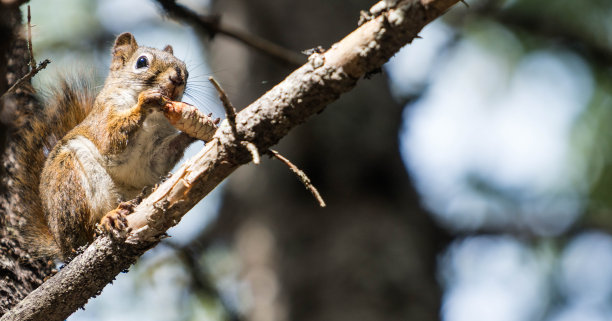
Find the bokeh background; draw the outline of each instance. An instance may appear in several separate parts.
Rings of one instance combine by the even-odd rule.
[[[415,42],[403,49],[378,73],[328,107],[325,112],[290,133],[276,148],[307,172],[329,205],[323,210],[285,167],[271,160],[241,168],[191,211],[164,241],[68,320],[348,320],[545,321],[612,320],[612,126],[612,0],[468,0],[425,28]],[[122,1],[31,0],[35,57],[54,61],[34,81],[41,92],[65,73],[92,73],[100,86],[106,75],[113,38],[121,32],[132,32],[140,44],[156,47],[172,44],[176,55],[188,63],[190,79],[185,100],[221,118],[224,114],[206,78],[212,74],[224,86],[235,105],[242,108],[284,78],[294,67],[219,34],[214,37],[165,17],[155,0]],[[179,3],[202,15],[218,14],[224,24],[261,36],[296,52],[321,45],[326,48],[356,27],[360,10],[367,10],[375,1],[355,0],[248,0],[188,1]],[[202,147],[198,142],[190,153]]]

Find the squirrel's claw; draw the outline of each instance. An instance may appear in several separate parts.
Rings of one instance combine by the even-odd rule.
[[[133,202],[121,202],[117,208],[107,213],[100,221],[99,226],[102,232],[116,238],[125,237],[132,230],[128,226],[128,224],[126,216],[132,213],[134,208]]]

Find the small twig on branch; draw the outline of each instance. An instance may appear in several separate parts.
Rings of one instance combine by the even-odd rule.
[[[20,86],[25,82],[28,81],[34,76],[41,70],[45,68],[51,61],[49,59],[45,59],[44,61],[40,63],[37,67],[29,71],[25,76],[21,78],[3,94],[0,98],[0,99],[4,98],[4,96],[12,93]]]
[[[34,76],[41,70],[45,68],[50,63],[50,59],[46,59],[37,66],[33,53],[32,39],[31,30],[31,16],[30,7],[28,4],[28,12],[27,16],[28,24],[28,48],[30,57],[30,71],[25,75],[14,83],[7,91],[0,96],[0,99],[4,98],[6,95],[14,93],[16,89],[20,86],[25,82],[30,80]]]
[[[259,152],[257,148],[253,143],[246,141],[242,141],[243,146],[245,146],[250,153],[251,153],[253,162],[255,165],[259,165],[260,163],[260,157]]]
[[[229,37],[239,41],[269,56],[294,66],[300,66],[306,61],[305,56],[262,38],[239,29],[221,24],[219,16],[204,16],[196,13],[183,5],[177,4],[175,0],[156,0],[161,6],[164,11],[172,18],[183,22],[190,25],[196,29],[207,33],[212,37],[218,33]]]
[[[326,207],[326,205],[320,194],[311,182],[305,173],[292,163],[286,158],[276,151],[268,148],[268,155],[277,159],[284,163],[290,170],[296,174],[300,180],[305,186],[312,194],[316,198],[319,203],[320,207]]]
[[[211,76],[209,80],[213,85],[217,91],[220,99],[225,110],[227,119],[233,134],[241,143],[251,154],[252,158],[254,164],[258,165],[260,162],[260,157],[259,152],[256,146],[252,143],[247,141],[243,141],[239,136],[236,125],[236,110],[223,89],[217,81]]]
[[[236,138],[239,139],[236,127],[236,110],[235,108],[229,99],[227,95],[218,82],[217,82],[212,76],[208,78],[218,92],[219,96],[226,113],[226,117],[229,123],[233,133]]]
[[[28,14],[27,12],[28,30],[28,47],[30,58],[30,70],[36,69],[36,63],[33,52],[32,38],[31,25],[31,14],[30,5],[28,5],[27,8]]]

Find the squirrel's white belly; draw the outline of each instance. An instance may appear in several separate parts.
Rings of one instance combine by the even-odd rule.
[[[180,133],[172,127],[161,113],[153,113],[147,117],[142,126],[134,136],[123,153],[110,156],[102,156],[94,144],[88,139],[82,136],[76,136],[68,142],[66,148],[70,149],[76,156],[78,160],[87,171],[82,171],[81,183],[84,189],[91,208],[94,213],[94,217],[98,217],[115,208],[119,202],[128,200],[137,196],[144,187],[153,185],[159,182],[162,177],[166,175],[174,163],[164,159],[157,159],[164,155],[168,155],[160,150],[167,149],[170,142]]]
[[[165,155],[168,153],[158,152],[162,149],[167,149],[170,142],[173,139],[179,134],[177,130],[171,126],[165,117],[161,112],[156,112],[147,116],[142,126],[134,136],[133,140],[128,142],[128,146],[123,153],[106,158],[108,171],[114,179],[118,188],[121,189],[127,200],[138,195],[144,187],[156,184],[164,176],[170,171],[173,164],[166,159],[159,159],[161,155]]]
[[[82,168],[79,172],[80,174],[81,185],[85,193],[85,197],[92,212],[92,219],[96,220],[100,218],[107,212],[115,208],[120,201],[121,197],[118,192],[113,181],[102,164],[104,160],[97,148],[90,140],[82,136],[76,136],[68,142],[64,148],[69,149],[76,157]]]

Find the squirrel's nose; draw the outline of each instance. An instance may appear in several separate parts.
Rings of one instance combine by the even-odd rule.
[[[184,83],[184,79],[182,75],[182,72],[180,68],[176,67],[174,71],[169,75],[169,79],[172,83],[173,85],[178,86],[183,85]]]

